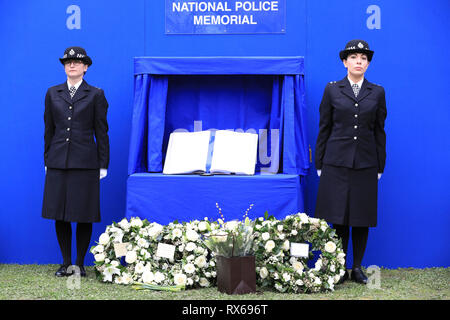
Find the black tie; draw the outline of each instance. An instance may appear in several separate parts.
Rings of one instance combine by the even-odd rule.
[[[359,93],[360,89],[358,85],[357,84],[353,84],[352,87],[355,97],[357,97]]]
[[[69,92],[72,99],[76,91],[76,89],[73,85],[71,88],[70,86]]]

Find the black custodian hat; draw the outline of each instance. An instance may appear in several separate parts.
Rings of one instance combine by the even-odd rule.
[[[64,64],[66,60],[80,60],[85,64],[89,66],[93,63],[91,59],[86,53],[85,49],[84,49],[80,47],[68,47],[64,52],[63,58],[59,58],[59,59],[63,65]]]
[[[374,51],[370,50],[367,42],[363,40],[361,40],[355,39],[357,40],[352,40],[347,43],[344,50],[340,51],[339,55],[341,60],[342,60],[346,59],[349,54],[354,53],[363,53],[367,55],[369,63],[372,59],[372,57],[374,53]]]

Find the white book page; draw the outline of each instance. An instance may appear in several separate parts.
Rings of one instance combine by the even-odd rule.
[[[255,173],[255,167],[257,156],[258,135],[253,133],[244,133],[225,130],[220,130],[215,132],[215,139],[210,171],[212,173],[230,173],[252,175]]]
[[[163,172],[165,174],[183,174],[197,172],[206,172],[206,164],[208,153],[209,143],[211,132],[209,131],[201,131],[199,132],[175,132],[171,133],[169,140]]]

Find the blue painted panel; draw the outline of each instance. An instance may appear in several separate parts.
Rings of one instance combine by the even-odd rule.
[[[108,224],[125,216],[125,201],[129,139],[133,98],[133,56],[305,56],[305,78],[308,113],[309,140],[313,153],[318,129],[318,107],[326,82],[343,78],[346,72],[337,54],[351,38],[365,38],[374,50],[375,55],[366,75],[369,80],[385,86],[388,112],[386,124],[387,140],[387,156],[386,169],[379,183],[379,225],[371,230],[363,264],[390,267],[426,267],[450,265],[449,241],[450,203],[448,188],[450,177],[450,146],[447,130],[450,119],[450,92],[447,88],[447,78],[450,73],[450,63],[447,57],[450,44],[450,21],[447,17],[450,7],[449,0],[421,1],[356,0],[344,2],[336,0],[286,0],[286,32],[281,34],[167,35],[165,28],[165,1],[75,1],[80,10],[79,18],[71,0],[48,0],[44,5],[38,1],[0,1],[0,49],[2,53],[2,75],[0,79],[0,103],[3,118],[0,127],[0,169],[2,173],[0,188],[0,263],[59,263],[60,255],[53,223],[40,217],[44,177],[43,162],[43,113],[45,92],[48,87],[65,81],[65,74],[58,59],[67,46],[82,45],[93,59],[93,64],[86,74],[86,81],[103,88],[110,105],[109,115],[111,150],[111,164],[108,176],[101,184],[102,222],[94,225],[92,243]],[[308,214],[313,215],[318,181],[313,168],[306,180],[305,200]],[[91,263],[92,259],[88,253],[86,262]]]

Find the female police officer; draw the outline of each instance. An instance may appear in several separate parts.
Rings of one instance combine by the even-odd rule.
[[[82,277],[87,275],[84,266],[84,259],[89,246],[92,232],[92,222],[100,222],[99,180],[106,176],[109,162],[109,143],[107,117],[108,104],[105,98],[103,90],[89,85],[82,79],[92,61],[83,48],[77,47],[70,47],[65,50],[64,55],[60,60],[64,67],[67,77],[67,81],[59,85],[49,88],[46,94],[44,118],[45,126],[44,143],[45,141],[44,159],[46,170],[42,217],[55,220],[56,232],[63,258],[63,263],[56,272],[55,276],[65,276],[71,274],[71,243],[72,235],[71,222],[77,222],[76,236],[77,248],[76,268]]]
[[[370,50],[367,42],[360,40],[353,40],[348,42],[344,50],[340,51],[340,57],[348,71],[344,80],[331,82],[326,86],[320,106],[320,114],[319,131],[316,144],[315,161],[316,168],[320,177],[315,216],[324,219],[332,224],[341,240],[346,254],[350,231],[352,226],[353,262],[351,279],[359,283],[367,283],[367,278],[361,270],[361,263],[365,251],[368,235],[368,228],[377,226],[377,182],[384,170],[386,154],[385,147],[386,137],[384,129],[385,118],[387,114],[384,88],[367,81],[364,76],[372,58],[374,52]],[[348,271],[341,279],[341,283],[349,277]]]

